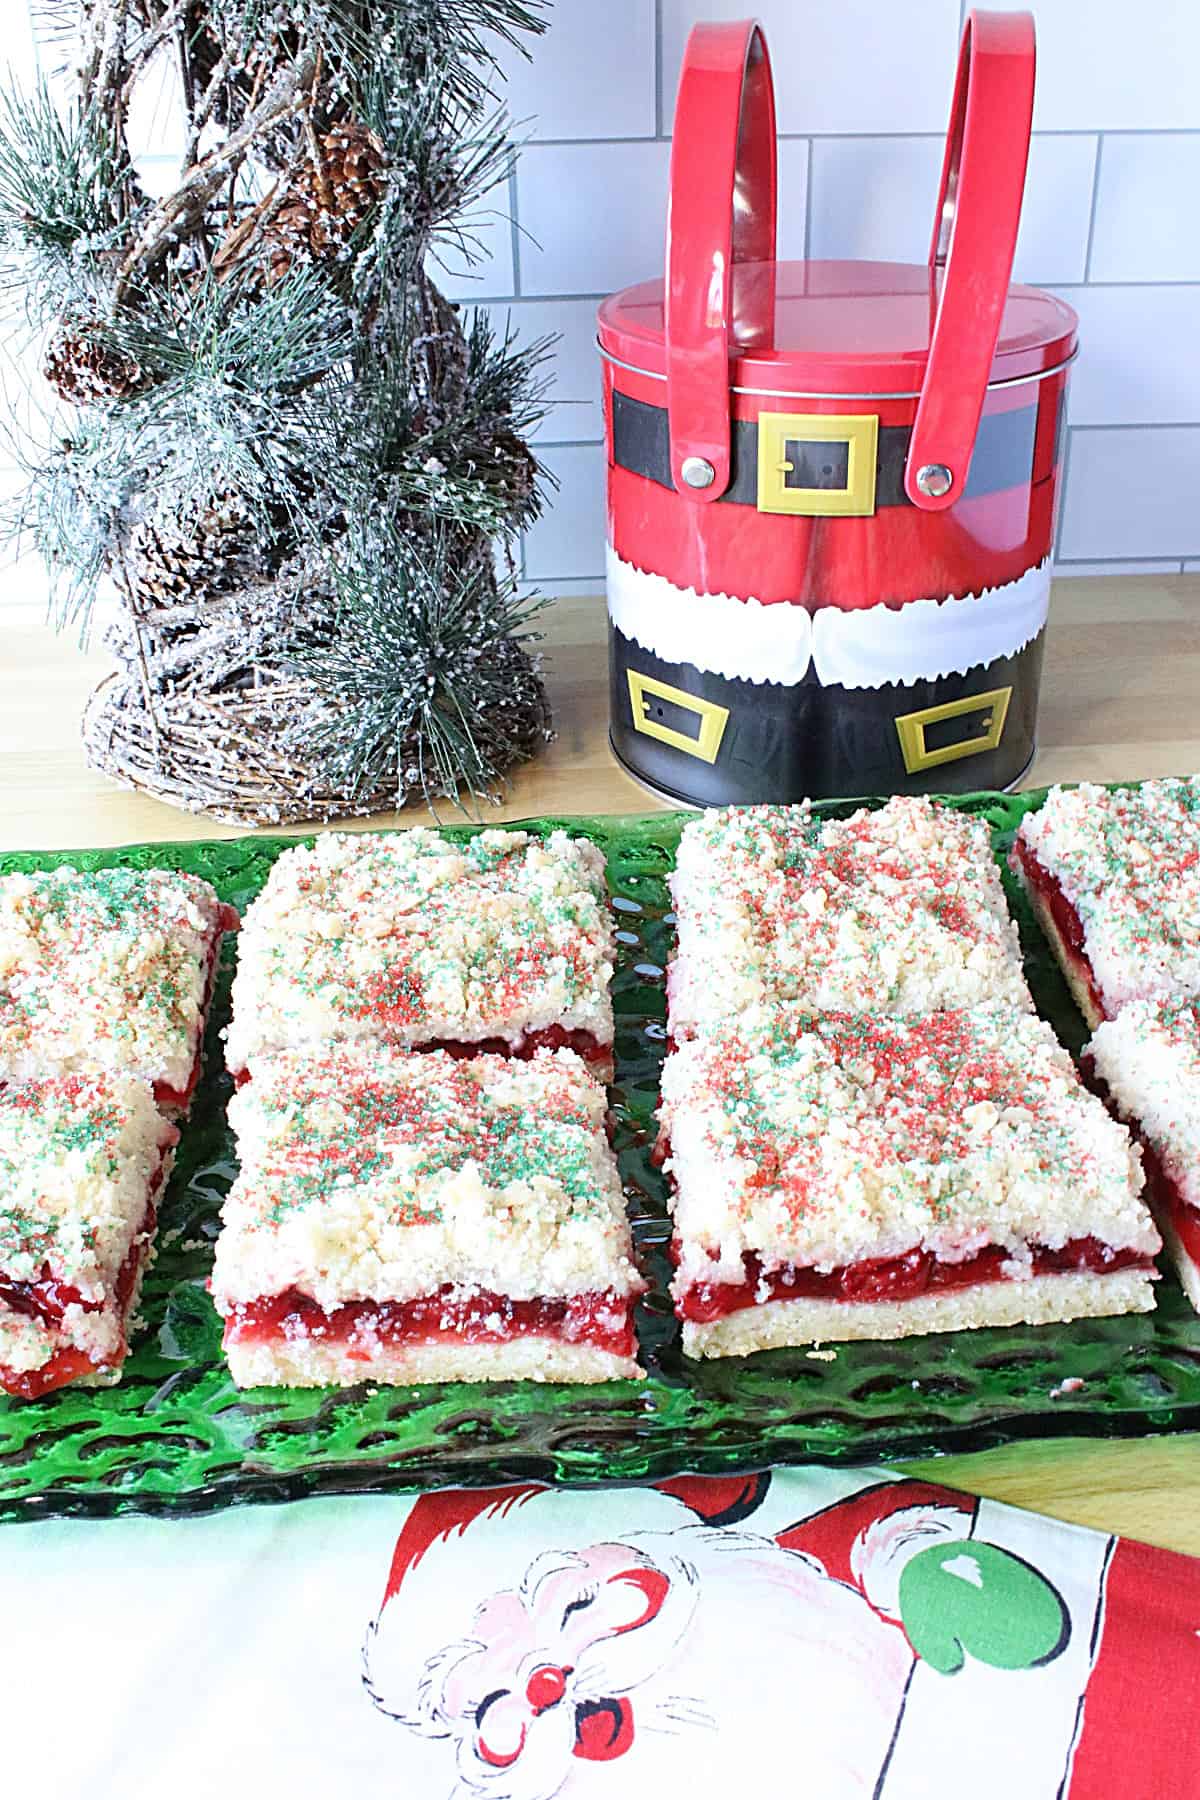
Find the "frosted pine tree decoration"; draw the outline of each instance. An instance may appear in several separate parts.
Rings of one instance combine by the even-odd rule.
[[[340,817],[468,791],[485,796],[548,735],[548,710],[530,644],[531,603],[518,601],[509,547],[540,508],[538,465],[523,438],[538,417],[543,342],[525,348],[445,300],[431,275],[447,247],[469,259],[476,244],[464,219],[507,175],[512,154],[497,60],[544,27],[543,0],[42,0],[50,64],[77,70],[77,99],[64,105],[59,83],[6,97],[0,117],[0,246],[7,306],[42,337],[44,374],[62,404],[47,428],[19,433],[29,485],[11,526],[39,548],[54,574],[57,624],[84,621],[100,578],[112,577],[121,599],[116,672],[92,695],[82,727],[89,761],[121,782],[238,824]],[[186,118],[186,146],[174,190],[156,198],[142,189],[126,137],[137,86],[161,76],[174,63]]]

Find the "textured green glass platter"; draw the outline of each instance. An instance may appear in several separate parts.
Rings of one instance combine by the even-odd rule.
[[[218,1033],[227,1020],[234,940],[227,940],[207,1047],[206,1067],[162,1212],[158,1260],[141,1305],[144,1325],[116,1388],[63,1390],[35,1403],[0,1400],[0,1519],[203,1510],[242,1501],[284,1500],[308,1494],[544,1480],[580,1484],[656,1479],[685,1470],[714,1473],[805,1461],[849,1463],[911,1458],[1047,1435],[1132,1435],[1200,1427],[1200,1323],[1169,1273],[1159,1283],[1156,1313],[1062,1326],[1000,1329],[833,1347],[832,1361],[799,1350],[693,1365],[680,1357],[666,1290],[668,1228],[663,1180],[648,1160],[664,1036],[664,970],[671,934],[667,878],[685,814],[542,820],[526,827],[543,834],[557,826],[592,837],[606,853],[618,932],[615,1140],[644,1270],[654,1284],[639,1313],[646,1382],[582,1387],[527,1385],[236,1391],[221,1359],[219,1321],[206,1291],[221,1202],[236,1171]],[[54,865],[178,867],[210,879],[225,900],[244,910],[289,839],[244,839],[95,851],[0,855],[0,873]],[[1078,1051],[1085,1029],[1024,901],[1004,868],[1036,1002],[1070,1050]],[[949,802],[987,819],[1001,866],[1019,819],[1044,797],[1037,791],[1015,796],[976,794]],[[821,814],[845,814],[855,802],[818,806]]]

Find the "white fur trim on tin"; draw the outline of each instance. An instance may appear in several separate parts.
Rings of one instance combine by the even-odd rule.
[[[643,572],[620,558],[611,544],[607,549],[606,584],[610,619],[623,634],[666,662],[683,663],[728,678],[795,686],[803,680],[812,659],[812,619],[804,607],[787,603],[763,604],[753,598],[743,600],[729,595],[700,593],[691,588],[679,589],[661,575]]]
[[[622,560],[610,545],[607,552],[608,608],[613,624],[627,637],[667,663],[685,663],[725,678],[791,686],[803,681],[811,661],[822,684],[867,688],[958,674],[1020,651],[1043,630],[1048,612],[1050,581],[1049,558],[1009,583],[964,598],[920,599],[896,609],[881,605],[849,612],[828,606],[811,615],[802,606],[679,589],[662,576],[642,571]]]

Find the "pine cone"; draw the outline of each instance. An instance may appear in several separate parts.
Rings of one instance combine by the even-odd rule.
[[[229,489],[177,518],[145,517],[133,529],[124,563],[124,573],[137,599],[167,607],[198,603],[237,589],[267,569],[268,559],[262,548],[260,531],[239,493]]]
[[[131,355],[106,343],[97,335],[103,328],[97,320],[68,319],[61,322],[47,349],[43,363],[43,375],[63,399],[80,406],[127,398],[142,385],[143,375],[139,364]]]
[[[318,140],[322,164],[319,172],[307,161],[293,182],[292,190],[263,233],[268,245],[268,280],[272,283],[282,280],[294,264],[334,259],[383,197],[384,148],[376,135],[364,126],[353,122],[336,126]]]

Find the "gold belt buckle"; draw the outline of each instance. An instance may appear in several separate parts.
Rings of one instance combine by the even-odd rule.
[[[878,419],[876,415],[804,415],[768,412],[759,415],[757,433],[757,509],[761,512],[823,516],[868,516],[874,514],[878,447]],[[792,479],[803,469],[805,445],[825,445],[846,449],[845,479],[837,486],[804,486]]]
[[[628,668],[627,675],[635,730],[710,764],[715,763],[729,715],[729,709],[688,693],[662,681]],[[651,716],[652,697],[664,699],[687,712],[697,715],[699,723],[697,735],[690,736]]]
[[[943,764],[996,749],[1000,743],[1013,690],[1008,686],[930,707],[895,719],[906,771],[912,774]],[[925,741],[928,726],[975,711],[986,712],[979,733],[962,741],[931,750]]]

